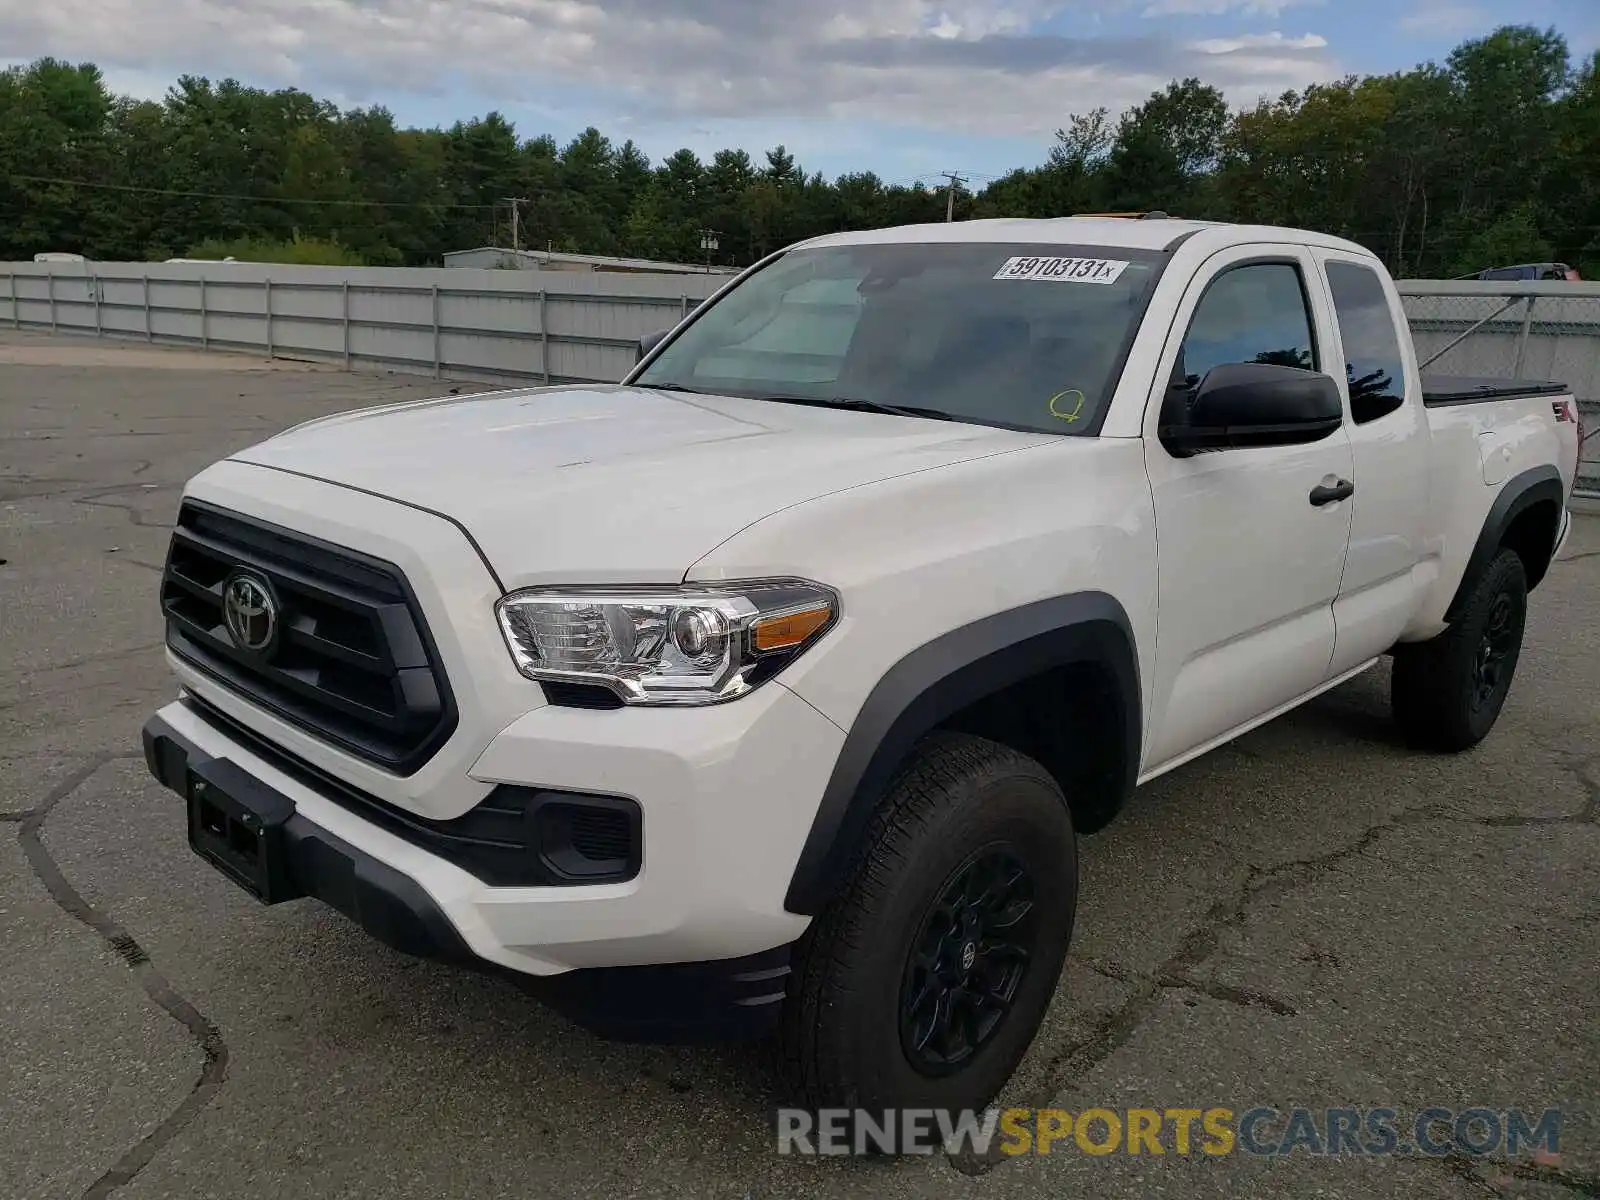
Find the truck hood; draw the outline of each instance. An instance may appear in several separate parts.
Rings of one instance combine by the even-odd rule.
[[[886,479],[1036,445],[1048,437],[963,424],[745,399],[606,385],[533,389],[440,399],[357,411],[309,422],[232,456],[233,460],[291,472],[358,489],[451,517],[469,531],[507,588],[549,583],[673,583],[721,541],[757,520],[807,500]]]

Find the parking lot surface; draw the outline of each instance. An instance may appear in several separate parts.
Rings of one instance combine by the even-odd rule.
[[[0,333],[0,883],[1,1197],[382,1197],[1359,1197],[1600,1196],[1600,518],[1583,517],[1532,605],[1528,643],[1503,721],[1484,747],[1458,758],[1418,754],[1398,745],[1388,721],[1383,667],[1143,789],[1116,826],[1083,842],[1081,910],[1072,954],[1046,1027],[1003,1101],[1035,1108],[1392,1108],[1405,1116],[1427,1108],[1562,1109],[1559,1152],[1534,1156],[1215,1155],[1087,1154],[1069,1139],[1045,1155],[940,1155],[891,1161],[778,1155],[772,1081],[758,1049],[645,1048],[602,1043],[502,982],[403,958],[312,901],[263,908],[190,853],[177,800],[148,778],[138,750],[140,723],[176,690],[163,662],[156,585],[182,482],[221,455],[319,413],[476,386],[140,346]]]

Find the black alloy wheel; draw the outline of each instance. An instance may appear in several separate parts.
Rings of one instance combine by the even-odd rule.
[[[948,878],[929,909],[906,962],[900,1002],[900,1035],[907,1058],[923,1074],[938,1076],[958,1069],[993,1037],[1002,1024],[1033,957],[1034,889],[1027,868],[1014,848],[1001,843],[976,852]]]
[[[1478,712],[1495,701],[1498,693],[1509,681],[1508,667],[1520,641],[1520,623],[1516,618],[1516,607],[1512,597],[1507,591],[1499,591],[1493,599],[1478,646],[1474,669],[1473,708]]]

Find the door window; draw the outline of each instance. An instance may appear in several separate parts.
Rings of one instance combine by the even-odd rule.
[[[1181,352],[1173,384],[1192,390],[1217,365],[1239,363],[1268,363],[1310,370],[1318,369],[1316,348],[1308,306],[1298,267],[1284,263],[1253,263],[1229,269],[1212,281],[1194,312]]]

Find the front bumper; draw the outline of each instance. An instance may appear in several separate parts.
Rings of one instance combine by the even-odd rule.
[[[210,756],[160,715],[148,720],[142,734],[145,761],[152,775],[167,788],[187,798],[191,776],[289,811],[280,831],[292,894],[317,898],[351,918],[371,935],[406,954],[465,965],[474,963],[475,957],[438,905],[415,880],[320,827],[298,812],[289,797],[245,773],[230,759]]]
[[[186,797],[192,775],[261,799],[261,806],[289,814],[279,827],[288,896],[310,895],[344,913],[378,939],[407,954],[505,973],[579,1022],[609,1036],[670,1040],[752,1035],[768,1029],[783,999],[790,947],[808,921],[783,909],[781,896],[843,735],[807,704],[773,684],[737,703],[691,713],[536,709],[494,738],[472,774],[479,781],[637,796],[643,813],[643,853],[639,873],[625,883],[497,888],[361,813],[274,748],[244,737],[186,697],[162,709],[144,728],[148,769],[162,784]]]

